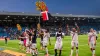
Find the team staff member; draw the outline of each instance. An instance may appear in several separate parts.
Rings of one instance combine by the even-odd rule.
[[[33,32],[32,35],[32,43],[31,47],[32,51],[32,56],[37,56],[38,52],[36,43],[38,42],[36,42],[37,38],[37,33],[36,35],[37,31],[38,30],[34,29],[31,31]]]

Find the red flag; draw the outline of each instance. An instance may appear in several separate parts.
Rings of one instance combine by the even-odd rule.
[[[48,11],[44,11],[42,12],[41,12],[43,20],[44,21],[49,20],[48,15]]]

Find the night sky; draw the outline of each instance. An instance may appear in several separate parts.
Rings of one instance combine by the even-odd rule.
[[[46,3],[50,13],[55,14],[57,13],[62,14],[67,14],[82,15],[100,15],[100,0],[44,0]],[[38,0],[0,0],[0,11],[16,12],[29,12],[34,13],[38,13],[40,12],[36,10],[35,2]]]

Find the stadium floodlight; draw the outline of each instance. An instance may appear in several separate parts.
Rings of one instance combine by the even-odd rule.
[[[68,20],[70,19],[68,18],[67,18]]]
[[[28,16],[25,17],[28,18]]]
[[[13,20],[8,20],[9,22]]]
[[[23,19],[25,19],[24,17]]]
[[[5,19],[7,19],[6,17]]]
[[[53,21],[56,22],[58,21]]]
[[[16,19],[15,17],[14,19]]]
[[[4,20],[2,21],[6,21],[8,20]]]
[[[72,19],[75,20],[75,19],[76,18]]]
[[[80,20],[79,16],[78,19],[79,20]]]
[[[32,19],[31,17],[30,19]]]
[[[9,15],[8,17],[10,17]]]
[[[85,18],[83,19],[81,20],[83,20],[87,19]]]

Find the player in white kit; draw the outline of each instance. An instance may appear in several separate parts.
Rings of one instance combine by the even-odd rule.
[[[71,43],[71,51],[70,56],[74,55],[73,54],[74,47],[76,47],[76,56],[78,56],[78,36],[79,28],[76,24],[75,26],[77,27],[77,31],[75,28],[72,28],[72,31],[69,31],[68,26],[67,24],[67,31],[70,32],[72,40]]]
[[[25,31],[26,35],[25,34],[26,42],[26,53],[30,53],[30,43],[31,45],[29,38],[29,30],[27,30]]]
[[[43,48],[44,48],[46,52],[46,56],[49,56],[47,45],[48,44],[48,40],[50,37],[50,35],[48,31],[46,30],[45,30],[43,38]]]
[[[63,43],[62,45],[62,39],[64,35],[64,32],[63,34],[61,29],[60,27],[58,32],[56,32],[56,37],[55,50],[55,56],[57,56],[57,50],[59,50],[59,56],[61,56],[62,47]]]
[[[42,29],[39,33],[39,36],[41,40],[40,42],[41,50],[43,50],[43,39],[44,33]]]
[[[27,29],[24,33],[24,37],[20,37],[18,38],[23,38],[24,39],[25,37],[26,41],[26,53],[29,53],[30,49],[29,51],[29,44],[30,46],[29,41],[29,37]]]
[[[91,28],[89,33],[88,34],[88,45],[89,45],[93,56],[95,56],[95,52],[96,40],[96,35],[93,29]]]
[[[97,41],[98,37],[96,30],[94,30],[94,32],[96,35],[96,39]]]

